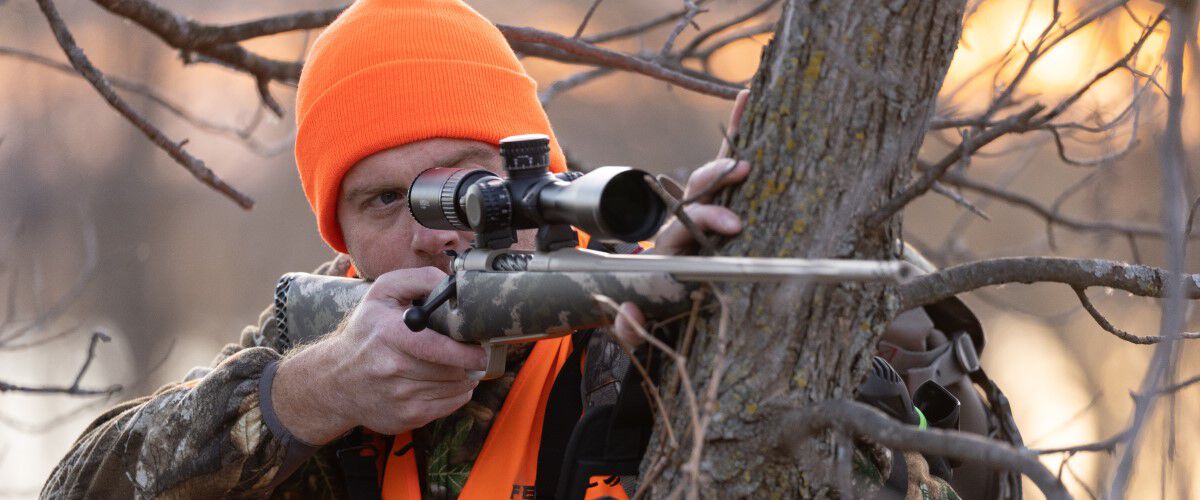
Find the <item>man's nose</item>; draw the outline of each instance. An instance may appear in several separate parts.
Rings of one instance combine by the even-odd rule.
[[[413,250],[419,255],[426,257],[439,257],[443,254],[445,250],[458,250],[465,242],[457,231],[437,230],[421,227],[416,230],[413,240]]]

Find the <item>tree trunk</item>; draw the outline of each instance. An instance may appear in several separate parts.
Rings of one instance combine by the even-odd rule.
[[[907,183],[938,92],[959,39],[965,0],[790,0],[784,8],[773,42],[766,48],[735,143],[737,156],[754,164],[749,179],[731,194],[730,207],[748,220],[747,230],[721,248],[728,255],[893,259],[898,257],[899,217],[872,228],[863,221]],[[677,446],[672,451],[660,422],[643,465],[643,479],[654,486],[650,498],[662,498],[674,492],[699,493],[703,498],[748,497],[821,497],[834,496],[848,473],[852,451],[844,439],[828,434],[806,440],[799,454],[787,450],[796,438],[775,425],[781,412],[812,401],[850,397],[865,373],[883,328],[895,312],[896,302],[889,285],[788,283],[721,287],[728,300],[728,332],[720,341],[718,313],[699,320],[694,337],[687,369],[698,403],[692,406],[670,366],[664,367],[663,388]],[[725,367],[709,409],[704,408],[714,367]],[[698,444],[692,440],[696,406],[705,435]],[[698,469],[688,464],[701,448]]]

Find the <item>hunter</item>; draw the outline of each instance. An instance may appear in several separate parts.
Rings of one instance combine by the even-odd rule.
[[[412,332],[403,324],[402,313],[412,300],[423,297],[447,275],[447,250],[466,250],[473,233],[426,229],[415,222],[404,201],[414,176],[431,167],[468,167],[502,171],[497,141],[512,134],[541,133],[551,136],[553,171],[564,171],[567,164],[536,93],[536,87],[497,28],[461,0],[360,0],[348,8],[315,41],[298,84],[295,156],[303,189],[315,214],[321,237],[339,256],[316,271],[375,280],[369,294],[340,327],[315,343],[287,348],[278,336],[272,307],[219,354],[210,368],[193,369],[181,383],[167,385],[152,395],[120,404],[95,419],[52,473],[41,495],[51,498],[213,497],[343,497],[360,485],[346,476],[338,452],[368,456],[385,498],[419,498],[423,487],[427,496],[481,498],[531,497],[536,480],[540,417],[521,419],[522,410],[537,411],[538,396],[549,390],[571,344],[569,337],[511,350],[506,376],[481,383],[467,379],[466,371],[484,368],[483,350],[428,331]],[[687,212],[704,229],[727,235],[738,233],[742,223],[730,210],[712,205],[692,205]],[[677,225],[668,225],[655,240],[657,253],[682,251],[692,242],[687,232]],[[732,161],[723,159],[698,168],[687,183],[693,190],[713,183]],[[724,185],[745,179],[750,165],[742,163],[720,180]],[[624,320],[613,330],[629,343],[641,342]],[[595,489],[620,498],[626,495],[620,486],[600,482]],[[518,247],[532,249],[533,231],[522,231]],[[642,317],[631,303],[624,310]]]
[[[369,293],[335,332],[318,332],[319,340],[293,345],[280,335],[273,306],[216,357],[211,367],[193,369],[181,382],[164,386],[152,395],[120,404],[95,419],[52,473],[41,495],[51,498],[232,497],[328,498],[381,497],[546,498],[554,493],[538,490],[541,429],[564,422],[549,422],[544,401],[559,374],[582,368],[570,362],[571,336],[511,349],[505,376],[480,383],[467,378],[466,371],[485,368],[482,350],[429,331],[411,332],[402,321],[403,310],[446,276],[449,250],[467,249],[472,233],[427,229],[414,221],[404,201],[414,176],[431,167],[485,168],[500,173],[499,139],[518,134],[541,133],[551,137],[553,170],[563,171],[567,164],[536,94],[536,87],[497,28],[461,0],[361,0],[354,3],[317,37],[297,87],[295,157],[303,190],[315,214],[320,235],[338,256],[316,272],[374,280]],[[749,174],[749,165],[720,159],[698,168],[687,181],[687,192],[740,182]],[[699,203],[688,207],[689,216],[704,230],[723,235],[739,233],[743,222],[727,208]],[[686,229],[672,221],[656,236],[654,253],[685,253],[694,244]],[[610,335],[597,335],[583,347],[608,353],[585,359],[619,368],[621,355]],[[633,481],[597,481],[587,492],[590,498],[630,496]],[[635,306],[621,306],[634,320],[619,320],[612,331],[624,342],[639,344],[632,322],[643,320]],[[593,398],[620,377],[583,380],[580,398]],[[518,247],[532,249],[533,231],[524,231]]]

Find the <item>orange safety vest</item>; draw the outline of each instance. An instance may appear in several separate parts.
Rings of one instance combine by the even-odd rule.
[[[541,437],[543,418],[551,388],[572,349],[570,336],[537,342],[515,380],[474,464],[459,499],[534,499],[538,454]],[[420,484],[415,453],[411,447],[401,455],[395,455],[396,451],[412,441],[411,432],[396,437],[388,456],[381,489],[383,500],[413,500],[421,498]],[[611,485],[597,477],[586,493],[586,499],[614,498],[624,500],[628,498],[619,483]]]
[[[534,499],[536,476],[544,416],[551,389],[572,350],[571,336],[565,336],[536,342],[525,363],[520,370],[488,434],[459,497],[464,500],[487,499]],[[413,441],[411,431],[395,437],[386,459],[381,487],[383,500],[414,500],[422,498],[415,448],[410,446],[401,455],[395,453]],[[610,484],[601,477],[594,477],[585,495],[586,500],[610,498],[624,500],[629,499],[619,482]],[[582,249],[588,245],[590,236],[582,231],[577,231]]]

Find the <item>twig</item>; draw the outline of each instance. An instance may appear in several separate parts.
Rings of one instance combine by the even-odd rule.
[[[1070,499],[1069,495],[1062,484],[1037,460],[1036,455],[1026,450],[1017,449],[1007,444],[970,433],[937,429],[919,429],[890,418],[877,409],[860,403],[843,400],[827,400],[793,408],[780,419],[779,428],[787,429],[793,446],[822,430],[831,428],[857,436],[865,437],[894,450],[920,452],[968,461],[996,469],[1017,471],[1030,478],[1049,499]]]
[[[1100,259],[1078,259],[1055,257],[1004,257],[961,264],[930,274],[914,278],[897,288],[901,311],[928,304],[983,287],[1014,283],[1056,282],[1081,287],[1105,287],[1123,290],[1139,296],[1162,298],[1169,273],[1165,269]],[[1180,276],[1183,282],[1183,296],[1190,299],[1200,299],[1200,275],[1188,274]]]
[[[1028,209],[1053,224],[1077,231],[1086,232],[1108,232],[1139,237],[1162,239],[1164,235],[1160,229],[1147,226],[1123,225],[1118,223],[1085,221],[1058,214],[1054,210],[1043,205],[1033,198],[994,187],[971,179],[956,172],[948,172],[942,177],[941,182],[978,193],[1010,204]],[[1188,236],[1191,239],[1200,239],[1200,234]]]
[[[15,273],[11,277],[8,304],[4,322],[0,322],[0,345],[4,345],[25,335],[47,324],[61,316],[79,298],[95,276],[98,269],[98,245],[95,227],[85,219],[81,234],[83,257],[83,263],[76,279],[69,290],[53,300],[49,307],[37,313],[31,320],[20,323],[8,324],[11,319],[15,319],[17,279]]]
[[[668,59],[676,39],[688,25],[695,27],[698,31],[700,29],[694,20],[697,15],[707,11],[698,4],[692,0],[683,0],[686,12],[669,34],[659,52],[657,60],[664,61]]]
[[[1117,446],[1125,442],[1129,437],[1129,427],[1103,440],[1084,444],[1065,447],[1032,450],[1038,455],[1055,454],[1063,453],[1072,454],[1083,452],[1102,452],[1113,453]],[[1184,389],[1200,383],[1200,375],[1196,375],[1178,383],[1156,389],[1154,393],[1144,395],[1132,394],[1135,406],[1146,404],[1155,397],[1172,394]]]
[[[277,148],[272,146],[264,146],[251,139],[252,130],[258,123],[258,114],[244,127],[223,124],[208,120],[204,117],[189,111],[183,106],[157,93],[149,85],[109,75],[105,75],[112,87],[119,90],[129,92],[144,97],[152,103],[161,107],[171,114],[202,130],[219,134],[238,140],[252,151],[264,156],[278,154]],[[36,64],[77,77],[82,77],[72,66],[17,48],[0,46],[0,54]]]
[[[599,67],[579,72],[568,77],[554,82],[539,93],[539,99],[543,107],[547,106],[558,94],[565,92],[610,74],[614,71],[612,68],[604,67]]]
[[[687,13],[688,9],[685,8],[653,18],[642,23],[618,29],[608,32],[583,38],[583,41],[590,43],[597,44],[639,35],[667,24],[683,16]],[[703,4],[708,0],[696,0],[696,4]]]
[[[166,137],[163,133],[140,116],[114,91],[107,79],[90,61],[76,42],[57,10],[52,0],[36,0],[47,20],[56,39],[73,66],[97,91],[107,102],[131,123],[140,130],[155,144],[202,182],[228,197],[244,209],[253,208],[253,200],[226,183],[200,161],[184,150],[180,143],[175,142]]]
[[[1165,340],[1192,339],[1200,338],[1200,332],[1185,332],[1172,336],[1140,336],[1134,335],[1114,326],[1107,318],[1102,315],[1087,296],[1084,289],[1080,287],[1072,287],[1084,308],[1102,329],[1121,339],[1134,344],[1143,345],[1147,345],[1156,344]]]
[[[932,191],[949,199],[956,204],[962,207],[971,213],[986,221],[991,221],[991,218],[983,210],[964,198],[961,194],[956,192],[939,182],[935,181],[932,187]]]
[[[576,31],[572,37],[574,39],[578,39],[584,31],[593,15],[603,0],[593,0],[592,4],[587,11]]]
[[[95,356],[96,347],[98,343],[111,341],[110,337],[100,332],[94,332],[90,341],[85,360],[79,369],[70,386],[26,386],[0,381],[0,393],[11,392],[16,392],[32,394],[56,394],[80,396],[110,395],[122,390],[122,386],[113,384],[104,389],[87,389],[80,387],[82,379],[89,368]]]
[[[533,48],[529,44],[542,45],[578,57],[574,62],[603,66],[641,74],[674,84],[686,89],[709,95],[730,99],[735,98],[740,88],[697,78],[665,67],[657,63],[567,37],[559,34],[526,27],[500,26],[499,28],[515,49],[527,53]],[[545,51],[540,54],[550,54]]]
[[[1174,337],[1184,328],[1186,318],[1185,295],[1189,287],[1197,284],[1196,279],[1186,283],[1182,275],[1186,243],[1184,213],[1188,207],[1184,186],[1187,167],[1182,135],[1184,52],[1186,42],[1192,35],[1192,7],[1177,3],[1168,3],[1168,12],[1171,27],[1166,49],[1166,57],[1170,84],[1168,98],[1168,115],[1161,139],[1161,215],[1166,241],[1166,258],[1168,269],[1163,285],[1162,313],[1159,328],[1159,336]],[[1136,404],[1131,417],[1128,441],[1112,476],[1110,494],[1120,497],[1125,495],[1132,472],[1141,434],[1160,387],[1167,375],[1172,373],[1178,347],[1176,342],[1161,342],[1157,347],[1140,385],[1140,392],[1149,396],[1146,404]]]
[[[703,43],[712,37],[725,31],[733,27],[738,26],[752,18],[767,11],[780,1],[778,0],[766,0],[755,7],[737,16],[716,24],[696,35],[680,52],[680,57],[687,57],[695,53]],[[705,52],[711,53],[712,49],[706,47]],[[726,41],[722,46],[731,42]]]
[[[906,206],[909,202],[929,190],[935,181],[939,180],[949,168],[1000,137],[1011,132],[1018,132],[1029,129],[1031,119],[1045,108],[1039,104],[1033,104],[1024,110],[977,134],[965,134],[958,148],[928,168],[922,177],[905,188],[899,193],[890,199],[872,215],[865,220],[866,227],[873,227],[883,223]]]

